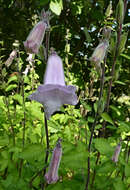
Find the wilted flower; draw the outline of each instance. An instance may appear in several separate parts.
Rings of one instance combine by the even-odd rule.
[[[29,34],[25,42],[24,41],[24,46],[27,52],[29,53],[33,53],[37,54],[42,43],[45,33],[46,27],[47,29],[47,24],[43,21],[41,21],[37,23]]]
[[[106,52],[108,48],[109,44],[108,40],[103,40],[96,48],[93,53],[90,59],[91,62],[94,63],[95,66],[98,73],[101,74],[101,65],[100,64],[103,60],[106,54]]]
[[[112,157],[112,161],[114,162],[118,162],[118,158],[121,150],[121,144],[119,143],[116,147],[115,151]]]
[[[60,144],[61,139],[59,139],[57,143],[55,149],[54,147],[52,158],[50,163],[48,172],[45,174],[45,179],[48,184],[51,184],[57,182],[58,178],[59,180],[58,174],[58,170],[62,154],[62,150],[61,143]]]
[[[62,62],[61,58],[55,53],[57,52],[51,52],[53,53],[49,56],[47,64],[47,68],[45,74],[44,80],[44,84],[39,86],[36,92],[32,93],[29,97],[31,100],[35,100],[39,102],[44,105],[45,115],[46,113],[46,118],[49,119],[52,114],[56,111],[59,111],[61,106],[64,104],[76,105],[77,103],[77,97],[75,93],[76,89],[74,86],[70,85],[66,86],[65,83],[64,78],[64,74]]]

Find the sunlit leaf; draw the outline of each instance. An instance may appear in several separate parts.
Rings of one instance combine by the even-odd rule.
[[[101,114],[101,117],[106,121],[114,125],[114,124],[110,116],[105,112]]]
[[[52,12],[53,12],[57,15],[61,15],[60,14],[63,8],[63,5],[62,0],[51,0],[50,4],[50,8]]]

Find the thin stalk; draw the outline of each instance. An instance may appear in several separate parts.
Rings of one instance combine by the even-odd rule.
[[[94,171],[92,179],[91,187],[92,189],[95,179],[96,173],[96,169],[94,169]],[[100,157],[100,152],[97,153],[96,166],[98,164]]]
[[[91,134],[88,147],[88,152],[90,153],[91,151],[91,146],[93,138],[94,132],[98,117],[99,108],[99,104],[98,103],[97,113],[96,111],[94,122],[92,126]],[[103,94],[104,82],[105,68],[105,63],[107,55],[105,58],[104,64],[102,64],[102,75],[100,81],[100,86],[99,99],[99,103],[101,99]],[[88,157],[88,171],[86,183],[85,190],[88,190],[88,188],[90,180],[90,155]]]
[[[46,140],[46,149],[45,162],[44,161],[45,165],[45,166],[43,170],[43,177],[45,175],[46,171],[46,166],[48,161],[49,153],[49,146],[50,148],[49,143],[49,138],[48,129],[47,120],[44,112],[44,122],[45,126]],[[46,33],[46,63],[49,55],[49,47],[50,33],[50,29],[48,29]],[[46,186],[45,182],[44,185],[42,182],[41,187],[41,189],[44,190],[45,188],[45,184]]]
[[[21,76],[21,89],[22,93],[23,105],[23,119],[22,123],[23,127],[23,136],[22,141],[23,147],[24,149],[25,141],[25,130],[26,118],[25,107],[25,103],[24,90],[24,80]],[[20,162],[19,173],[19,177],[21,177],[22,170],[23,164],[23,158]]]
[[[115,71],[115,67],[116,63],[119,53],[119,48],[121,40],[121,36],[122,32],[123,21],[119,23],[118,26],[117,40],[115,48],[115,54],[113,60],[112,68],[111,73],[111,78],[109,82],[109,84],[107,98],[105,111],[108,112],[109,112],[110,99],[112,87],[113,79]],[[127,6],[127,0],[124,0],[124,17],[125,15],[125,14]],[[106,124],[105,120],[103,123],[103,129],[105,128]]]
[[[7,109],[7,111],[8,119],[10,123],[11,131],[13,139],[13,144],[15,147],[15,134],[13,124],[11,118],[9,106],[9,104],[6,96],[5,98],[5,102]]]

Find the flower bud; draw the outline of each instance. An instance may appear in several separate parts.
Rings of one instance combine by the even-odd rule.
[[[103,60],[105,56],[107,49],[109,45],[109,42],[106,40],[103,41],[97,46],[92,55],[90,59],[90,61],[95,63],[96,64],[100,64]]]
[[[94,65],[98,74],[101,76],[102,72],[101,65],[100,64],[103,60],[106,54],[106,52],[108,48],[109,44],[108,40],[103,40],[96,48],[93,53],[90,59],[91,62],[95,64]]]
[[[42,43],[45,33],[46,27],[47,29],[47,24],[43,21],[41,21],[37,23],[29,34],[25,42],[24,41],[24,46],[25,48],[28,53],[32,53],[37,54]]]
[[[58,171],[61,158],[62,154],[62,149],[60,141],[62,140],[59,139],[56,145],[56,146],[53,151],[52,158],[50,163],[48,172],[45,174],[45,179],[48,184],[56,183],[59,178],[58,175]]]
[[[17,50],[13,50],[10,54],[8,59],[6,60],[5,64],[8,68],[12,63],[13,61],[17,56]]]
[[[117,161],[118,163],[118,159],[121,149],[121,144],[119,143],[116,147],[115,151],[112,157],[112,161],[116,163]]]

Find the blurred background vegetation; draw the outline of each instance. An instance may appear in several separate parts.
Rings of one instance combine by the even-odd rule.
[[[129,43],[130,40],[128,32],[130,27],[129,14],[130,9],[127,7],[122,30],[118,56],[116,58],[116,63],[112,86],[112,90],[110,102],[109,113],[103,112],[106,104],[106,99],[108,92],[109,81],[111,78],[111,73],[118,35],[119,15],[121,14],[117,5],[119,0],[108,1],[110,0],[61,0],[0,0],[0,190],[19,190],[23,189],[26,190],[33,189],[40,190],[44,179],[42,171],[45,166],[44,162],[46,149],[46,141],[44,125],[44,112],[42,106],[38,103],[34,101],[30,102],[28,97],[37,87],[43,80],[46,64],[44,57],[42,60],[43,50],[35,57],[35,64],[32,65],[27,75],[23,74],[28,64],[27,57],[23,44],[32,28],[40,19],[40,13],[43,8],[52,12],[52,17],[50,21],[50,47],[54,47],[60,57],[62,58],[65,72],[66,83],[76,85],[79,101],[76,106],[66,106],[62,107],[61,112],[57,113],[48,121],[48,125],[50,145],[50,161],[51,152],[58,138],[62,137],[63,154],[59,171],[60,180],[55,184],[46,186],[45,189],[50,190],[62,190],[85,189],[87,174],[87,160],[89,156],[91,161],[90,180],[89,189],[98,190],[126,190],[130,188],[130,164],[129,160],[130,150],[130,85],[130,55],[128,52],[130,48]],[[105,68],[105,80],[100,110],[93,135],[94,135],[90,153],[88,149],[89,140],[91,135],[91,130],[97,110],[98,100],[98,96],[100,89],[100,80],[93,66],[89,60],[95,48],[99,43],[102,38],[102,31],[104,26],[109,26],[112,30]],[[122,138],[122,147],[118,163],[113,163],[111,159],[115,147],[120,141]],[[18,52],[17,56],[9,67],[5,64],[10,54],[15,48]],[[106,122],[104,134],[102,127],[104,121]],[[46,44],[44,39],[43,45]]]

